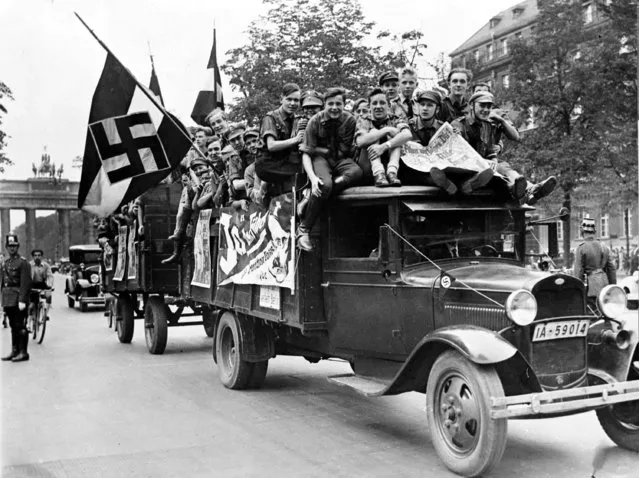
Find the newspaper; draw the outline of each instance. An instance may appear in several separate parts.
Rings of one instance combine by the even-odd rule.
[[[127,251],[127,233],[128,229],[127,226],[119,226],[118,245],[118,255],[117,259],[116,268],[113,279],[115,281],[122,281],[124,277],[126,268],[127,256],[126,249]]]
[[[197,286],[211,288],[211,266],[210,243],[210,227],[211,209],[200,211],[194,238],[194,269],[193,278],[191,284]]]
[[[133,225],[128,227],[128,237],[127,250],[128,256],[127,275],[127,279],[137,279],[137,259],[135,238],[136,236],[136,224],[138,223],[134,221]]]

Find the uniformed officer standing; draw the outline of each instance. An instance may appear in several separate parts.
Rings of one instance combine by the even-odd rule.
[[[28,332],[26,326],[28,296],[31,286],[31,274],[29,262],[18,254],[19,242],[16,234],[7,234],[5,244],[9,257],[5,260],[0,272],[0,292],[5,313],[9,319],[12,339],[12,350],[10,354],[2,358],[3,361],[19,362],[28,360],[29,356],[27,352],[28,338]]]
[[[596,310],[596,300],[599,293],[607,284],[616,284],[616,273],[609,248],[606,245],[595,239],[596,228],[594,219],[584,218],[581,225],[582,234],[585,240],[577,248],[575,253],[574,272],[575,277],[587,283],[587,293],[588,305]]]

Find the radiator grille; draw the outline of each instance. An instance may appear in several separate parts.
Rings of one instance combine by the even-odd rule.
[[[490,307],[483,305],[463,305],[447,303],[444,306],[446,318],[446,325],[452,325],[461,324],[465,325],[470,324],[493,330],[500,330],[512,325],[507,317],[503,308],[495,307]]]
[[[585,378],[586,370],[586,337],[577,337],[536,342],[532,342],[532,350],[531,365],[544,389],[555,389],[573,384],[581,378]]]
[[[535,296],[538,306],[537,320],[542,319],[563,316],[573,316],[584,315],[584,300],[581,290],[572,288],[544,288],[535,292]]]

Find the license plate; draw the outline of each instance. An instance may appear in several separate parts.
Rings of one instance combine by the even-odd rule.
[[[543,324],[539,324],[535,327],[532,340],[533,342],[576,337],[585,337],[587,334],[590,321],[588,320],[576,320],[572,321],[561,321]]]

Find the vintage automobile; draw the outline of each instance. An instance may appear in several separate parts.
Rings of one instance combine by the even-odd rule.
[[[73,308],[77,302],[81,311],[84,312],[88,310],[89,305],[97,305],[104,306],[105,300],[101,285],[100,261],[101,249],[97,244],[90,244],[86,245],[74,245],[69,248],[69,258],[71,269],[65,281],[65,293],[67,297],[68,307]]]
[[[627,296],[628,300],[628,308],[635,310],[639,309],[639,271],[635,271],[632,275],[626,277],[620,280],[618,285],[623,289]]]

